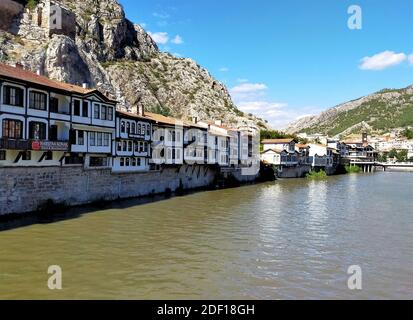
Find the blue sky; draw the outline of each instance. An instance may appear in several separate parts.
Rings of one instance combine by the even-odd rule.
[[[162,50],[193,59],[206,68],[219,80],[226,84],[240,109],[264,117],[276,128],[282,128],[287,123],[304,115],[314,114],[333,106],[385,88],[398,88],[413,84],[413,0],[311,0],[258,0],[254,1],[240,0],[152,0],[148,1],[120,0],[129,19],[144,26],[153,35]],[[358,5],[362,11],[362,30],[351,30],[348,26],[348,8],[352,5]]]

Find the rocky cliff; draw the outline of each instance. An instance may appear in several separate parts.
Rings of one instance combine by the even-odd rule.
[[[120,108],[135,112],[141,106],[150,111],[183,118],[219,119],[231,125],[265,126],[265,122],[260,119],[243,114],[233,103],[226,87],[216,80],[193,60],[175,57],[159,50],[156,44],[144,29],[128,20],[122,7],[116,0],[95,0],[73,1],[69,0],[51,1],[30,1],[22,11],[7,28],[0,29],[0,60],[7,63],[20,62],[29,70],[40,71],[51,78],[75,84],[87,83],[116,98],[120,103]],[[62,20],[57,32],[53,25],[55,12],[49,5],[58,5]]]
[[[306,117],[290,124],[286,131],[291,134],[300,132],[313,133],[322,133],[331,136],[343,137],[353,133],[359,133],[363,131],[378,133],[385,133],[393,129],[413,126],[413,86],[401,89],[386,89],[368,96],[363,97],[337,106],[326,111],[317,116]]]

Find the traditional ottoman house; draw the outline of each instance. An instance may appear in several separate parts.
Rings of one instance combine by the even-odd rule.
[[[208,160],[207,164],[214,165],[223,166],[221,167],[229,166],[230,162],[229,160],[230,156],[230,141],[229,128],[223,126],[221,121],[214,121],[216,122],[208,121],[201,121],[198,123],[208,129]]]
[[[145,117],[153,123],[152,144],[151,146],[152,150],[152,157],[150,161],[152,165],[152,169],[157,169],[160,165],[177,166],[183,165],[184,161],[184,146],[183,141],[184,137],[184,122],[180,120],[158,114],[146,112]]]
[[[113,150],[113,155],[114,155],[112,168],[114,172],[144,172],[149,171],[150,167],[151,154],[152,126],[153,120],[148,119],[144,114],[136,114],[120,111],[116,111],[116,132]]]
[[[208,152],[208,131],[206,127],[198,123],[198,119],[193,117],[192,122],[184,121],[184,160],[185,164],[191,165],[198,164],[206,164],[208,160],[207,158]]]
[[[110,156],[112,152],[112,141],[115,128],[115,115],[116,101],[109,99],[97,90],[59,82],[23,69],[21,65],[11,66],[0,64],[0,95],[1,99],[0,110],[0,166],[36,166],[83,165],[88,168],[97,167],[111,167]]]

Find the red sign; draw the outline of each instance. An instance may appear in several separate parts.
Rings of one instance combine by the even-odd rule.
[[[32,150],[39,151],[41,147],[40,144],[40,142],[38,141],[33,141],[32,144]]]

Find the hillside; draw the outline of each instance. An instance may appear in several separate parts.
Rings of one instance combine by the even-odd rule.
[[[64,0],[52,1],[63,8],[62,28],[51,33],[49,26],[48,1],[29,1],[25,8],[18,3],[27,3],[27,1],[2,0],[0,4],[2,15],[2,22],[0,26],[0,61],[8,63],[20,62],[27,69],[35,72],[39,70],[45,75],[54,79],[80,85],[86,83],[117,99],[124,110],[136,111],[141,106],[150,111],[183,118],[218,119],[235,126],[266,126],[263,120],[242,113],[234,104],[225,86],[210,75],[208,71],[201,67],[194,60],[175,57],[168,53],[161,52],[150,36],[140,25],[134,24],[126,18],[123,8],[116,0],[90,0],[78,1]],[[20,11],[14,18],[13,13],[17,5],[21,7]]]
[[[388,132],[392,129],[413,126],[413,86],[402,89],[386,89],[368,96],[363,97],[337,106],[326,111],[317,116],[305,117],[289,125],[286,131],[289,133],[297,133],[301,132],[310,133],[322,133],[331,136],[345,136],[354,133],[360,133],[364,131],[379,133],[384,133]]]

